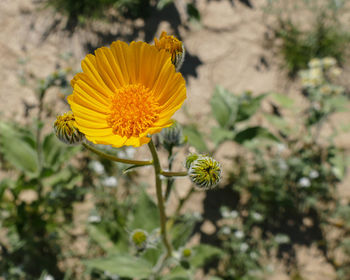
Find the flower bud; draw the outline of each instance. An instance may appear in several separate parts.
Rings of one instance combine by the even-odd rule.
[[[141,229],[135,229],[130,235],[130,241],[136,248],[139,252],[143,251],[147,248],[148,242],[148,233],[145,231]]]
[[[189,248],[182,248],[181,251],[181,258],[187,259],[191,257],[192,255],[192,250]]]
[[[183,45],[181,41],[176,38],[175,36],[167,35],[167,33],[163,31],[160,36],[159,40],[156,38],[154,38],[155,46],[158,50],[162,50],[163,49],[171,54],[171,59],[173,64],[174,64],[177,71],[180,69],[183,63],[185,55],[185,50]]]
[[[80,143],[81,143],[84,138],[84,134],[83,134],[74,126],[75,122],[75,118],[73,114],[74,113],[70,111],[62,115],[58,116],[54,124],[54,127],[55,133],[58,138],[58,139],[67,144],[76,145]]]
[[[184,141],[183,142],[183,137],[182,128],[178,123],[174,121],[173,125],[169,127],[163,129],[160,134],[162,143],[166,149],[170,149],[171,147],[178,146],[182,145]]]
[[[206,156],[207,157],[200,157],[194,161],[191,164],[188,172],[189,176],[193,183],[195,183],[199,188],[208,189],[214,188],[219,182],[221,178],[221,166],[217,161],[210,157]]]
[[[188,170],[190,168],[192,163],[200,157],[202,155],[199,155],[195,153],[191,153],[191,154],[187,156],[185,164],[185,166]]]

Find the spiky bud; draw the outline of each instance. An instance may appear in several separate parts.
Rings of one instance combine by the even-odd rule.
[[[185,164],[185,167],[188,169],[190,169],[192,163],[200,157],[201,155],[195,153],[191,153],[191,154],[187,156]]]
[[[169,127],[163,129],[160,134],[162,143],[166,149],[170,149],[172,147],[183,145],[184,141],[181,124],[180,126],[175,120],[174,123]]]
[[[57,117],[56,122],[55,120],[54,127],[55,133],[58,139],[67,144],[74,145],[80,144],[83,140],[85,135],[81,133],[75,126],[75,118],[73,112],[69,111],[69,112],[63,114]]]
[[[183,63],[185,55],[185,49],[181,41],[176,38],[175,36],[167,35],[167,33],[163,31],[160,36],[159,40],[156,38],[154,38],[155,46],[158,50],[162,50],[163,49],[171,54],[171,59],[173,64],[174,64],[177,71],[180,69]]]
[[[205,189],[211,189],[215,187],[219,182],[221,178],[221,167],[219,163],[211,157],[207,156],[205,157],[200,157],[194,161],[191,164],[188,172],[189,176],[193,183],[195,183],[197,187]]]

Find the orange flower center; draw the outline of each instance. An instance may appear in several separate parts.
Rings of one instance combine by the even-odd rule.
[[[158,120],[160,111],[160,106],[149,89],[140,84],[134,84],[125,86],[117,90],[111,98],[110,103],[111,101],[110,111],[107,119],[107,123],[113,130],[114,134],[129,138],[133,136],[138,137],[150,127]]]

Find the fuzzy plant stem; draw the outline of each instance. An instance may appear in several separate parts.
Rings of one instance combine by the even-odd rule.
[[[167,171],[163,171],[163,170],[159,173],[162,175],[166,177],[183,177],[188,175],[188,172],[186,171],[173,172]]]
[[[154,144],[152,140],[148,143],[148,145],[153,158],[153,164],[155,172],[156,192],[157,195],[158,207],[160,215],[161,234],[162,240],[167,251],[166,259],[172,256],[172,249],[167,236],[166,221],[166,217],[163,197],[162,190],[162,185],[161,181],[160,176],[162,172],[157,152]]]
[[[85,142],[82,143],[82,144],[85,148],[101,157],[105,158],[109,160],[123,163],[128,164],[143,166],[152,165],[153,163],[153,161],[144,161],[125,159],[119,158],[112,155],[110,155],[99,150],[93,147]]]

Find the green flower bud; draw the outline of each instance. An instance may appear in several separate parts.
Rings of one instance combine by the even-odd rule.
[[[84,138],[84,134],[83,134],[74,126],[75,122],[75,118],[73,114],[74,113],[70,111],[62,115],[58,116],[54,124],[54,128],[56,136],[58,137],[58,139],[67,144],[74,145],[80,144],[82,142]]]
[[[185,166],[188,170],[190,168],[192,163],[200,157],[202,155],[199,155],[195,153],[191,153],[191,154],[187,156],[185,164]]]
[[[130,242],[136,247],[137,251],[143,251],[147,248],[148,242],[148,233],[145,231],[141,229],[135,229],[130,235]]]
[[[194,161],[191,164],[188,172],[189,176],[193,183],[195,183],[197,187],[205,189],[210,189],[215,187],[219,182],[221,178],[221,166],[217,161],[210,157],[206,156],[207,157],[200,157]]]
[[[183,138],[182,127],[178,123],[174,121],[173,125],[169,127],[163,129],[160,134],[162,143],[167,150],[169,150],[171,147],[178,146],[182,145],[184,141],[183,142]]]
[[[187,259],[191,257],[192,255],[192,250],[189,248],[182,248],[181,253],[181,257]]]

